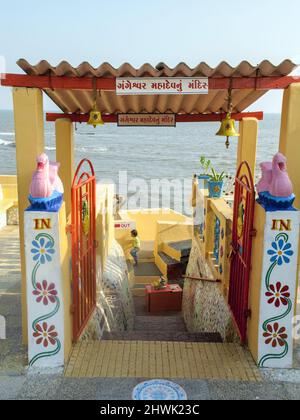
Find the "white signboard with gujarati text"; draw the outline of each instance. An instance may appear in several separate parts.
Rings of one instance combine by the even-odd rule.
[[[176,118],[175,114],[118,114],[118,126],[121,127],[134,127],[132,126],[141,127],[151,126],[156,127],[176,127]]]
[[[188,78],[182,77],[184,78],[116,78],[116,95],[163,95],[167,94],[169,95],[208,94],[209,90],[209,83],[208,78]]]

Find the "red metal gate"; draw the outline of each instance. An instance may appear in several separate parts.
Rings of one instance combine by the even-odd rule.
[[[96,180],[93,166],[89,160],[83,159],[79,165],[75,174],[72,187],[72,262],[73,284],[73,340],[77,341],[85,328],[96,306]],[[89,167],[85,171],[84,167]]]
[[[252,174],[249,166],[247,162],[243,162],[240,166],[237,173],[235,183],[234,216],[233,220],[232,243],[231,263],[230,274],[229,304],[240,335],[242,343],[245,343],[247,338],[247,324],[250,313],[248,305],[249,293],[249,286],[251,266],[252,244],[252,239],[255,233],[253,229],[253,224],[255,200],[255,191]]]

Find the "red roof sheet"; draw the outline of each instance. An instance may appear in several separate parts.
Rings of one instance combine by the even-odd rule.
[[[162,62],[155,67],[149,64],[145,64],[138,68],[126,63],[116,69],[108,63],[103,63],[97,68],[92,67],[89,63],[84,62],[77,67],[74,67],[66,61],[61,62],[58,66],[54,67],[44,60],[36,65],[30,65],[26,60],[22,59],[17,63],[27,74],[40,76],[45,75],[77,77],[106,77],[110,78],[121,77],[202,77],[217,78],[287,76],[297,67],[291,60],[286,60],[277,66],[266,60],[256,66],[252,66],[249,62],[244,61],[234,68],[225,62],[221,62],[217,67],[213,68],[203,62],[194,68],[190,68],[187,64],[181,63],[172,69]],[[227,110],[227,91],[221,90],[213,90],[207,95],[186,95],[118,96],[113,92],[102,92],[98,100],[98,107],[104,113],[111,114],[137,112],[162,113],[168,112],[188,114],[216,113]],[[46,93],[64,113],[88,113],[93,105],[93,92],[89,91],[69,90],[51,90],[45,89]],[[242,112],[267,92],[253,89],[247,90],[233,90],[233,112]]]

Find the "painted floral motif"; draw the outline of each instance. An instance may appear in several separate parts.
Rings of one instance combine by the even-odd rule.
[[[272,344],[272,347],[275,348],[278,346],[283,347],[286,345],[286,341],[288,337],[286,333],[286,328],[282,327],[281,329],[278,323],[276,323],[273,325],[269,324],[267,327],[267,331],[263,335],[266,340],[265,342],[267,345]]]
[[[38,324],[36,326],[36,332],[33,333],[33,337],[36,338],[36,344],[39,345],[43,344],[43,345],[46,349],[49,345],[49,343],[54,346],[55,344],[56,346],[58,334],[55,330],[55,326],[53,325],[49,327],[47,323],[45,321],[42,325]]]
[[[52,318],[59,312],[61,304],[55,284],[51,283],[46,280],[40,281],[37,280],[38,273],[42,266],[49,265],[53,262],[53,256],[55,253],[55,242],[53,237],[46,233],[40,233],[32,243],[32,247],[31,252],[35,265],[32,271],[31,276],[33,291],[33,295],[36,299],[36,303],[42,303],[46,307],[51,303],[55,304],[54,309],[51,309],[51,312],[44,314],[34,320],[32,324],[33,329],[32,334],[36,341],[37,345],[41,346],[40,352],[33,356],[29,363],[30,367],[34,366],[40,359],[47,357],[52,357],[60,353],[62,346],[58,334],[54,325],[47,323]],[[48,346],[54,346],[49,351]]]
[[[268,304],[272,304],[275,303],[276,308],[278,308],[282,305],[287,306],[288,304],[288,298],[290,298],[289,288],[288,286],[284,286],[279,282],[277,282],[276,285],[270,285],[268,293],[267,291],[265,296],[269,298],[268,303]]]
[[[272,243],[272,249],[269,250],[267,254],[271,256],[270,262],[275,263],[275,262],[280,266],[281,266],[285,263],[290,263],[290,258],[295,253],[291,250],[292,246],[290,243],[286,243],[282,238],[277,241]]]
[[[55,284],[53,283],[52,283],[48,285],[48,283],[45,279],[42,283],[37,283],[36,286],[36,290],[33,291],[33,295],[37,296],[37,300],[36,298],[37,303],[44,302],[42,303],[46,306],[50,303],[48,302],[54,303],[56,302],[57,292],[55,288]]]
[[[264,339],[266,345],[270,345],[273,349],[277,349],[279,346],[280,352],[274,350],[272,354],[266,354],[260,359],[259,364],[260,367],[265,367],[267,362],[271,360],[278,360],[283,359],[289,354],[289,347],[287,329],[279,325],[278,321],[285,320],[293,312],[293,304],[291,297],[290,288],[280,282],[271,282],[272,277],[277,269],[285,264],[289,264],[294,251],[292,251],[292,246],[289,240],[289,235],[285,233],[281,233],[276,236],[271,249],[267,252],[270,257],[270,266],[266,274],[265,281],[266,290],[265,295],[267,303],[274,306],[271,312],[273,316],[265,320],[262,325]]]
[[[54,249],[54,243],[51,241],[46,241],[46,239],[42,237],[38,240],[34,240],[32,243],[33,248],[31,251],[32,254],[34,254],[33,261],[39,262],[41,264],[46,264],[46,262],[50,262],[52,261],[52,257],[55,252]]]
[[[224,254],[224,248],[225,247],[221,246],[220,251],[220,257],[223,258]]]

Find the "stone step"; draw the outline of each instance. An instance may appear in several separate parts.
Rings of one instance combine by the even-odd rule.
[[[192,246],[192,240],[186,240],[184,241],[170,242],[169,241],[168,246],[181,253],[181,257],[188,257],[190,254]]]
[[[146,279],[145,277],[145,283],[135,283],[131,290],[134,297],[146,297],[146,290],[145,288],[146,284],[152,284],[151,283],[151,278],[147,277]],[[153,281],[157,279],[153,277]],[[139,279],[143,279],[141,276]],[[147,283],[146,282],[147,279]]]
[[[157,267],[155,263],[147,262],[149,263],[139,263],[138,266],[134,267],[134,273],[136,277],[152,277],[161,276],[161,272],[160,271]],[[137,281],[138,283],[138,278]]]
[[[220,335],[216,333],[194,333],[167,331],[141,331],[119,332],[105,332],[101,340],[109,341],[107,340],[118,341],[142,341],[151,342],[155,341],[166,342],[191,342],[202,343],[222,343],[222,339]]]
[[[183,316],[136,316],[135,320],[134,329],[136,331],[152,332],[153,331],[167,331],[186,332],[186,326],[182,317]]]
[[[164,265],[166,266],[166,270],[168,281],[172,284],[178,282],[182,287],[183,283],[179,283],[178,280],[182,278],[185,273],[186,269],[186,263],[179,262],[166,254],[163,252],[159,252],[159,257]]]

